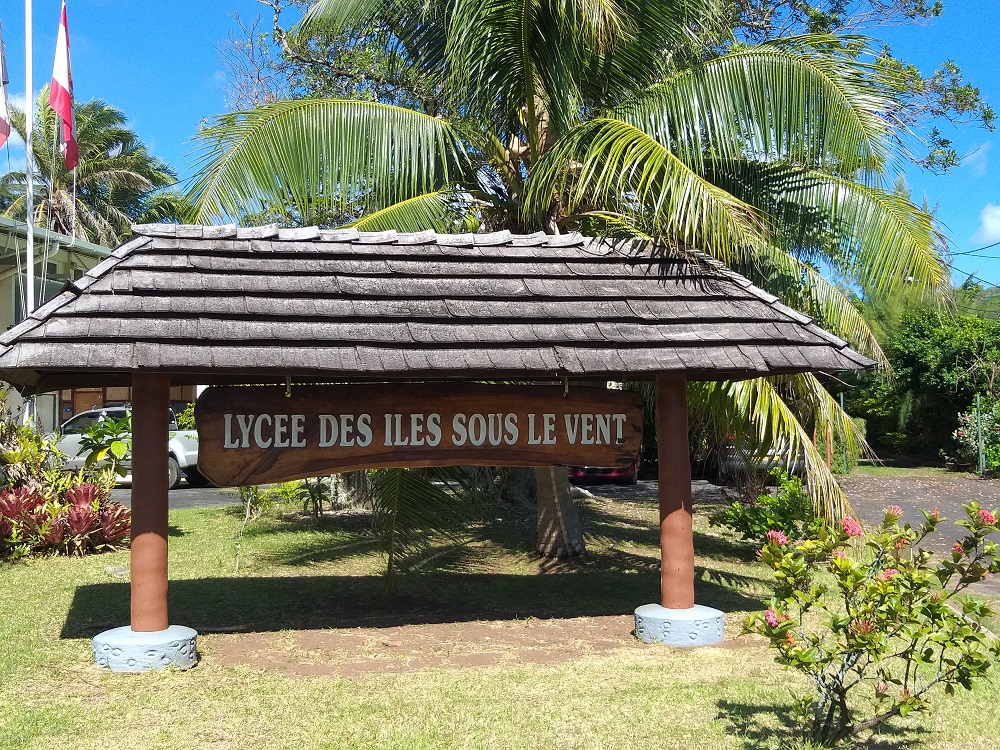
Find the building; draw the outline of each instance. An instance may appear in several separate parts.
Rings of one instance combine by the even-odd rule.
[[[36,227],[34,233],[35,305],[39,306],[59,293],[67,280],[76,280],[111,254],[111,249],[93,243]],[[23,319],[23,293],[26,274],[24,265],[26,258],[27,224],[0,216],[0,332],[9,329]],[[63,389],[53,393],[41,394],[35,398],[35,417],[46,432],[51,432],[75,413],[109,403],[123,403],[131,400],[131,389],[126,387]],[[195,388],[172,388],[171,398],[175,402],[192,401],[195,397]],[[13,390],[8,396],[8,405],[17,413],[23,413],[24,403]]]

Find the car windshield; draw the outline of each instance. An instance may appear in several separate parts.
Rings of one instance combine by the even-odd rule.
[[[79,415],[68,420],[63,426],[61,431],[64,435],[81,434],[94,425],[100,420],[101,416],[100,412],[92,412]]]

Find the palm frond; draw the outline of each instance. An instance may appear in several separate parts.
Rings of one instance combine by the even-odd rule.
[[[807,409],[819,430],[829,425],[835,435],[841,436],[851,449],[865,444],[855,425],[812,375],[794,375],[777,378],[761,378],[739,381],[701,382],[689,384],[689,406],[694,424],[706,427],[715,435],[734,434],[751,447],[768,446],[778,443],[787,445],[791,454],[804,457],[808,489],[817,514],[830,524],[846,515],[855,515],[846,496],[802,425],[797,415],[778,391],[776,385],[787,386],[796,398],[797,407]]]
[[[766,163],[779,160],[859,177],[868,183],[878,178],[891,154],[893,142],[885,115],[891,108],[891,100],[871,66],[858,59],[859,47],[868,40],[852,37],[805,36],[740,49],[677,72],[616,108],[613,116],[633,124],[675,152],[699,173],[704,169],[703,159],[710,157],[717,160],[748,159]]]
[[[189,192],[201,220],[236,216],[257,211],[263,206],[287,205],[307,221],[316,215],[358,207],[372,211],[442,188],[463,172],[467,164],[464,148],[454,129],[444,121],[405,109],[371,102],[309,99],[277,102],[254,110],[224,115],[196,136],[196,178]]]
[[[464,543],[464,521],[469,519],[468,507],[417,472],[404,469],[378,469],[368,473],[371,491],[369,499],[374,515],[374,528],[387,564],[384,581],[387,594],[394,591],[398,572],[408,572],[413,564],[425,556],[435,537],[443,538],[452,544]]]
[[[462,208],[468,206],[468,201],[462,201],[461,196],[450,190],[442,190],[411,198],[365,215],[348,225],[363,231],[381,231],[393,229],[402,232],[417,232],[430,229],[444,233],[450,233],[465,230],[465,223],[458,223],[459,213],[468,214]]]
[[[579,127],[558,142],[538,164],[530,180],[525,208],[526,214],[543,213],[555,195],[562,195],[567,212],[586,211],[596,206],[619,205],[628,209],[628,213],[644,217],[648,232],[675,244],[702,249],[727,264],[747,246],[765,240],[765,223],[753,207],[721,189],[692,170],[666,147],[633,125],[615,119],[597,118]]]

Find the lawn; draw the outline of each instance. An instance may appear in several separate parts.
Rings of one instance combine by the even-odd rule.
[[[51,558],[0,567],[0,748],[11,748],[498,748],[778,748],[788,744],[779,718],[788,714],[797,677],[774,664],[763,640],[737,639],[741,619],[769,593],[768,573],[754,561],[751,550],[708,528],[704,515],[696,515],[698,601],[727,611],[727,647],[686,650],[640,644],[629,635],[631,609],[656,599],[658,576],[655,500],[595,498],[582,501],[590,551],[585,565],[541,568],[532,553],[533,520],[528,510],[512,509],[478,528],[468,545],[438,558],[439,572],[402,580],[396,597],[382,600],[379,557],[362,515],[329,518],[317,527],[284,507],[257,521],[238,542],[239,514],[220,507],[171,513],[171,621],[201,629],[202,663],[191,671],[122,676],[99,671],[91,663],[89,637],[103,629],[127,623],[128,585],[108,570],[128,563],[127,552],[77,559]],[[950,700],[941,698],[940,710],[911,724],[913,732],[886,735],[883,747],[993,748],[1000,716],[994,683]]]

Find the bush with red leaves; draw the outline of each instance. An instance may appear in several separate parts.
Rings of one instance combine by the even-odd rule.
[[[14,559],[35,554],[57,554],[80,555],[128,547],[131,530],[131,513],[123,505],[111,501],[108,491],[86,482],[67,489],[61,496],[54,499],[31,487],[24,487],[0,491],[0,559]]]

